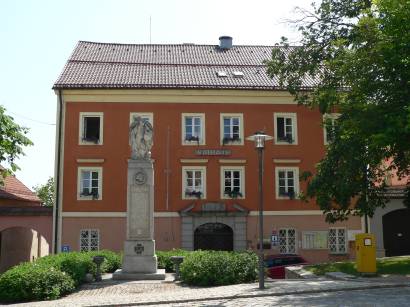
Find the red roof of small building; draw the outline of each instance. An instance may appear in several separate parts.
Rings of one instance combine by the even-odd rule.
[[[3,179],[3,183],[0,187],[0,199],[5,199],[16,200],[20,201],[33,202],[33,204],[41,205],[41,201],[34,192],[27,187],[13,175],[10,175]]]

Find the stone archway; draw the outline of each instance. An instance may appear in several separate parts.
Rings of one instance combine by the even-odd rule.
[[[220,223],[206,223],[196,228],[194,234],[194,250],[212,250],[233,251],[233,232],[232,228],[227,225]]]
[[[383,230],[383,239],[385,251],[386,256],[391,256],[410,255],[410,209],[401,209],[392,211],[382,216]]]

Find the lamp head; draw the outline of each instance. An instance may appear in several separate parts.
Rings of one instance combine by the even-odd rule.
[[[264,148],[265,142],[266,141],[271,140],[274,138],[271,136],[267,135],[262,131],[258,131],[254,133],[255,134],[246,138],[247,140],[254,141],[256,149],[257,148]]]

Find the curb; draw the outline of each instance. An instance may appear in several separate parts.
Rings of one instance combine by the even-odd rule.
[[[291,291],[279,293],[268,293],[268,292],[257,294],[250,294],[223,296],[211,297],[197,298],[176,300],[158,301],[153,302],[153,301],[140,302],[117,304],[97,305],[101,307],[130,306],[158,305],[184,303],[205,301],[209,301],[229,299],[250,298],[264,297],[273,296],[279,297],[280,296],[295,295],[300,294],[310,294],[326,292],[336,292],[349,291],[362,290],[387,288],[393,288],[410,287],[410,284],[382,284],[380,285],[370,285],[354,287],[348,287],[329,289],[307,290],[295,291]]]

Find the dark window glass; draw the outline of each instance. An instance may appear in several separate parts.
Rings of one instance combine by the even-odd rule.
[[[277,120],[277,135],[278,139],[282,139],[285,138],[285,131],[284,118],[280,117],[278,117]]]
[[[98,143],[100,139],[100,117],[84,117],[84,125],[83,140],[87,141],[92,142]]]

